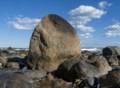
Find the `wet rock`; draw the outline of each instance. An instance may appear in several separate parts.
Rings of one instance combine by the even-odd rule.
[[[78,36],[74,28],[65,20],[61,17],[57,15],[51,14],[43,18],[41,22],[37,25],[33,33],[30,41],[30,45],[28,57],[28,61],[27,61],[30,68],[35,69],[40,69],[42,68],[47,71],[52,71],[56,69],[60,63],[67,59],[70,59],[72,57],[81,55],[80,54],[80,41]]]

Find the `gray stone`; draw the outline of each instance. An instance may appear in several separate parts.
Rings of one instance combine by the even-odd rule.
[[[6,66],[7,68],[12,69],[20,69],[19,63],[15,62],[8,62]]]
[[[27,77],[21,74],[17,73],[7,73],[5,74],[1,74],[0,77],[0,88],[33,88],[32,85],[32,83],[33,81]]]

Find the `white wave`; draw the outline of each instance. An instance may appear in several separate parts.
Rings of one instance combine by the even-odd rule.
[[[85,51],[89,51],[93,52],[100,51],[100,49],[96,48],[83,48],[80,50]]]

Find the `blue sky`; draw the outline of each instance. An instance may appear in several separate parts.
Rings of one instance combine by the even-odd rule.
[[[0,0],[0,47],[7,47],[12,46],[10,47],[28,48],[29,46],[30,38],[34,29],[35,25],[45,16],[52,13],[57,14],[63,17],[72,24],[77,31],[80,36],[81,44],[82,47],[103,47],[111,45],[115,45],[120,46],[120,0]]]

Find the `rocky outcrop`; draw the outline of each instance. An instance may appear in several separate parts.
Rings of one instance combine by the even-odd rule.
[[[81,84],[77,86],[79,86],[83,85],[83,83],[85,87],[85,85],[88,86],[90,85],[91,87],[98,86],[100,85],[97,79],[102,76],[108,74],[108,72],[112,70],[112,69],[105,58],[103,56],[99,55],[94,55],[94,54],[87,59],[89,60],[84,59],[86,60],[82,59],[82,57],[77,59],[71,59],[70,61],[70,59],[63,62],[58,68],[56,72],[56,76],[61,78],[69,82],[71,82],[75,83],[77,79],[78,80],[79,78],[79,81],[82,81],[82,84],[80,83]],[[82,88],[84,87],[79,87]]]
[[[35,69],[40,69],[42,68],[47,71],[51,71],[57,68],[58,65],[62,62],[67,59],[70,59],[72,57],[76,57],[80,55],[80,41],[78,35],[76,33],[75,29],[65,20],[61,17],[57,15],[51,14],[43,18],[41,22],[37,25],[32,35],[30,42],[29,53],[28,57],[28,61],[27,61],[30,68]]]

